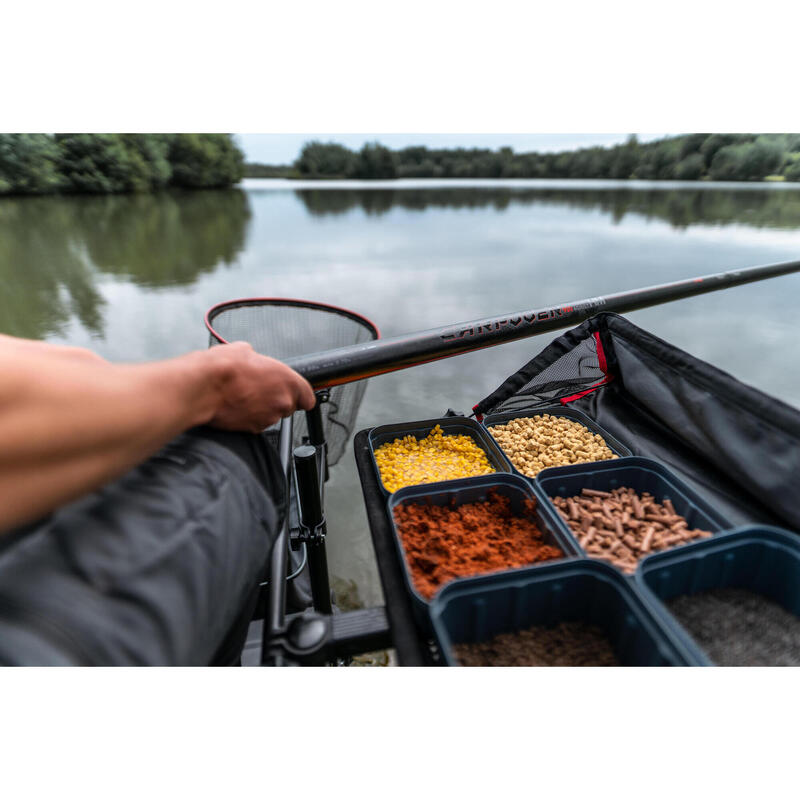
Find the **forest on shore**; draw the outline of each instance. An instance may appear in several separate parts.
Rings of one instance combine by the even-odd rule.
[[[241,180],[244,173],[244,156],[229,134],[0,134],[0,194],[33,194],[78,193],[105,194],[152,191],[170,187],[192,189],[229,187]]]
[[[311,179],[479,178],[539,178],[748,181],[800,181],[800,134],[705,134],[701,133],[669,137],[641,144],[634,134],[623,144],[610,147],[593,147],[567,151],[516,153],[509,146],[496,150],[476,148],[433,149],[418,145],[393,151],[375,141],[354,152],[341,144],[312,141],[306,143],[293,165],[245,164],[245,176]]]

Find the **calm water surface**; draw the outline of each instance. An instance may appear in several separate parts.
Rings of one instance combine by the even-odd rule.
[[[385,336],[567,301],[690,276],[800,257],[800,189],[789,185],[664,183],[589,181],[481,181],[300,184],[296,182],[252,180],[235,190],[124,197],[0,198],[0,332],[89,346],[109,359],[135,361],[167,357],[208,345],[202,318],[207,307],[226,299],[255,295],[300,297],[347,306],[374,319]],[[794,345],[800,338],[800,274],[629,314],[633,322],[800,408],[800,370],[795,368]],[[449,407],[466,411],[554,338],[553,334],[373,379],[367,388],[357,427],[436,416]],[[350,447],[332,474],[328,495],[330,569],[365,604],[382,601]]]

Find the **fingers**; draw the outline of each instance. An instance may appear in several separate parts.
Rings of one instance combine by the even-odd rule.
[[[297,395],[297,405],[299,408],[307,411],[312,409],[316,404],[316,397],[310,383],[298,373],[294,372],[297,377],[298,394]]]
[[[236,342],[219,348],[211,348],[211,357],[220,367],[222,377],[219,381],[219,409],[212,419],[212,424],[229,429],[248,430],[261,430],[292,414],[299,409],[308,411],[315,407],[316,399],[313,389],[307,380],[284,363],[254,351],[250,345],[243,342]]]
[[[316,405],[316,397],[310,383],[298,373],[282,362],[266,357],[270,369],[277,367],[285,373],[286,386],[289,390],[291,398],[291,408],[283,407],[279,409],[284,417],[292,413],[297,409],[310,410]]]

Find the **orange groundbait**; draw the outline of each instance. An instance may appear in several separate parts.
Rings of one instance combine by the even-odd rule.
[[[394,507],[394,518],[406,555],[414,586],[426,600],[430,600],[441,585],[455,578],[528,565],[537,562],[563,557],[564,553],[557,547],[544,544],[542,532],[531,519],[515,517],[510,511],[510,499],[491,491],[486,501],[453,506],[435,506],[407,503]],[[533,501],[526,501],[527,510],[532,513],[535,508]]]

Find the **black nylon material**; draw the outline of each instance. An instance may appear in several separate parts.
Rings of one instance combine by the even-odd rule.
[[[214,663],[245,612],[245,624],[277,530],[277,510],[264,485],[281,467],[249,456],[253,441],[235,441],[230,449],[214,439],[250,436],[197,431],[184,434],[150,459],[108,486],[60,509],[0,553],[0,664],[143,665],[201,665]]]
[[[744,383],[643,330],[618,315],[603,312],[560,337],[477,406],[484,414],[511,403],[516,387],[522,387],[542,369],[562,356],[566,348],[599,331],[610,373],[614,376],[612,382],[569,404],[585,412],[638,455],[661,460],[726,515],[732,524],[765,523],[800,530],[800,508],[794,499],[800,483],[800,411]]]

